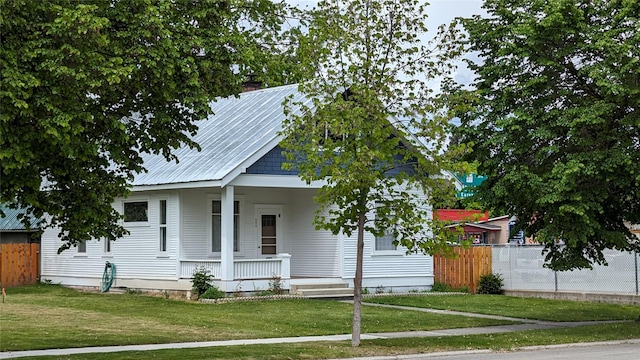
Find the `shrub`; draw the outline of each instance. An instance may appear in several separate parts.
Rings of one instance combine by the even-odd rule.
[[[200,298],[205,299],[213,299],[224,298],[227,294],[215,286],[211,285],[204,293],[200,295]]]
[[[274,295],[280,295],[284,293],[284,290],[282,284],[281,278],[278,276],[274,275],[269,282],[269,287],[268,291],[272,293]]]
[[[212,275],[211,275],[210,271],[203,266],[198,266],[194,271],[192,277],[192,287],[194,292],[199,296],[203,294],[213,286],[211,283],[212,279]]]
[[[284,290],[282,286],[282,281],[280,277],[275,275],[274,275],[269,282],[269,288],[266,290],[262,290],[257,292],[256,295],[259,296],[265,296],[280,295],[284,293]]]
[[[477,290],[477,294],[501,294],[501,290],[504,284],[503,277],[499,274],[485,274],[480,277],[479,284]]]
[[[434,282],[434,283],[431,288],[431,291],[434,292],[449,292],[450,290],[452,288],[444,283],[438,282]]]
[[[469,293],[469,287],[466,285],[461,287],[455,288],[444,283],[436,282],[432,285],[431,291],[434,292],[454,292]]]

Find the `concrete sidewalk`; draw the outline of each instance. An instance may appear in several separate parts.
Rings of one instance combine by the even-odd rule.
[[[9,359],[33,356],[63,356],[77,354],[104,353],[132,351],[142,351],[171,349],[213,347],[264,344],[274,344],[335,341],[351,341],[351,334],[342,334],[340,335],[310,336],[236,340],[179,343],[92,347],[36,350],[7,352],[0,352],[0,359]],[[416,308],[399,306],[366,303],[367,306],[378,306],[408,310],[474,317],[513,321],[521,324],[466,328],[448,329],[429,331],[417,331],[361,334],[361,340],[400,338],[405,337],[434,337],[485,334],[499,333],[528,330],[573,327],[606,322],[551,322],[480,314],[441,310]],[[607,321],[611,322],[621,322],[619,321]]]

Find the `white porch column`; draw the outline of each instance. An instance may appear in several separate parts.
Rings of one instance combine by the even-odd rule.
[[[291,287],[290,283],[291,279],[290,268],[291,255],[287,253],[280,253],[275,256],[281,260],[281,271],[280,276],[282,288],[290,291]]]
[[[282,280],[287,279],[287,280],[291,278],[290,271],[290,263],[291,255],[287,253],[280,253],[275,256],[280,259],[281,259],[281,271],[280,276]]]
[[[232,284],[234,277],[234,191],[234,187],[229,185],[222,188],[221,201],[221,281],[222,283],[221,290],[227,292],[233,291]]]

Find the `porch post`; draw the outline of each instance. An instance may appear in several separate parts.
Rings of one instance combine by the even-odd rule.
[[[281,259],[281,269],[280,276],[282,280],[288,280],[291,278],[290,271],[290,263],[291,255],[287,253],[278,253],[276,257],[280,259]]]
[[[221,276],[222,286],[221,290],[227,292],[232,291],[232,284],[234,277],[234,206],[234,187],[229,185],[222,188],[221,201]]]

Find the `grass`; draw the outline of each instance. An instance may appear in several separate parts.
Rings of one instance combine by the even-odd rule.
[[[134,294],[113,295],[77,292],[73,290],[51,285],[8,289],[7,303],[0,304],[0,347],[1,351],[91,346],[202,341],[350,333],[352,305],[333,301],[307,300],[286,300],[216,304],[205,304]],[[171,359],[180,358],[203,359],[311,359],[406,354],[453,350],[480,349],[508,350],[523,346],[640,338],[640,323],[625,322],[556,329],[524,331],[500,334],[422,338],[405,338],[362,341],[361,347],[351,348],[349,341],[244,346],[91,354],[91,359]],[[619,305],[482,295],[429,295],[420,296],[395,296],[365,299],[372,302],[486,313],[505,316],[570,321],[635,319],[640,315],[640,307]],[[508,322],[502,321],[364,306],[362,333],[423,330],[504,324]],[[63,359],[87,359],[85,355],[59,357]]]
[[[590,321],[613,320],[636,320],[640,315],[640,307],[632,305],[612,304],[589,302],[566,301],[532,298],[522,298],[499,295],[459,295],[433,296],[401,296],[370,298],[363,299],[367,302],[425,308],[470,312],[484,314],[549,321]]]
[[[0,351],[73,347],[202,341],[337,334],[351,333],[352,305],[345,303],[324,300],[290,300],[204,304],[133,294],[114,295],[79,292],[58,286],[33,286],[19,289],[11,289],[5,304],[0,305],[3,329],[12,329],[0,333]],[[417,314],[413,311],[365,307],[362,314],[362,333],[425,330],[495,325],[510,323],[506,321],[437,314]]]
[[[633,323],[622,323],[547,330],[536,330],[497,334],[428,338],[402,338],[378,340],[363,340],[360,347],[353,349],[348,341],[265,345],[252,345],[225,347],[127,352],[96,354],[91,354],[91,359],[100,360],[150,359],[159,360],[167,360],[179,358],[194,359],[229,359],[250,360],[273,359],[311,359],[344,358],[370,356],[385,356],[459,350],[491,349],[498,351],[509,351],[525,346],[611,340],[618,339],[632,339],[640,337],[640,325]],[[31,357],[28,359],[86,359],[88,354],[81,354],[72,356],[54,357]]]

